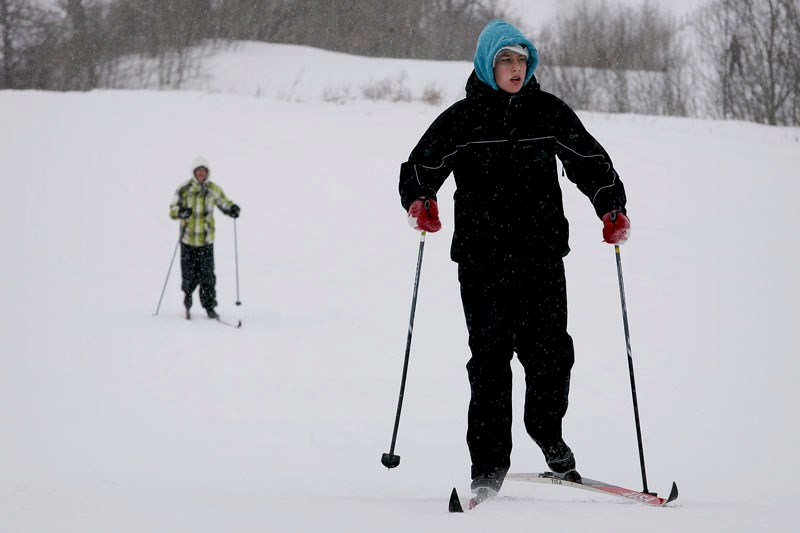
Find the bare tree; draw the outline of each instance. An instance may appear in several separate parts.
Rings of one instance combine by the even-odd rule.
[[[701,50],[705,51],[705,83],[713,106],[711,112],[716,116],[755,121],[775,125],[796,125],[800,123],[798,115],[798,67],[800,31],[798,16],[800,0],[714,0],[702,12],[697,25],[702,42]]]
[[[215,27],[213,31],[214,35],[222,39],[237,40],[249,40],[273,42],[285,39],[283,29],[292,25],[291,19],[293,2],[289,0],[216,0],[212,5]]]
[[[216,25],[214,21],[213,2],[209,0],[171,0],[167,2],[159,0],[116,0],[111,2],[102,24],[108,36],[102,51],[104,78],[101,83],[106,86],[131,85],[135,80],[140,87],[154,86],[176,88],[181,86],[190,75],[198,69],[206,40],[213,38]]]
[[[11,36],[12,16],[10,0],[0,0],[0,52],[2,55],[2,68],[0,68],[0,88],[10,86],[13,56],[13,50]]]
[[[250,39],[308,45],[342,52],[381,57],[404,57],[438,59],[471,59],[477,34],[490,19],[506,16],[495,0],[386,0],[379,2],[372,0],[253,0],[218,1],[214,3],[215,13],[219,20],[219,37]]]
[[[797,1],[789,0],[783,0],[784,9],[787,14],[787,18],[786,22],[789,27],[792,37],[786,58],[789,69],[790,82],[793,86],[793,96],[791,97],[790,108],[791,124],[796,125],[800,124],[800,12]]]
[[[48,89],[53,76],[54,57],[52,52],[57,48],[58,21],[52,12],[42,8],[31,0],[0,0],[0,53],[2,53],[2,67],[0,71],[0,87],[20,89],[25,88]]]
[[[63,75],[62,88],[72,90],[87,90],[97,87],[98,40],[98,28],[92,26],[96,25],[97,17],[90,18],[88,9],[97,9],[96,6],[87,6],[85,0],[62,0],[60,5],[66,14],[63,44],[60,48],[60,54],[63,58]]]
[[[683,77],[685,55],[679,37],[680,28],[673,17],[648,1],[636,8],[621,5],[591,4],[585,1],[574,10],[557,17],[555,23],[545,28],[539,37],[539,48],[543,66],[540,72],[541,81],[549,89],[579,108],[615,112],[633,112],[655,114],[686,114],[689,108]]]
[[[0,0],[0,55],[2,59],[0,66],[0,88],[15,88],[19,87],[24,77],[20,70],[24,61],[23,52],[27,46],[33,45],[36,40],[31,29],[36,23],[37,12],[29,1],[21,0]]]

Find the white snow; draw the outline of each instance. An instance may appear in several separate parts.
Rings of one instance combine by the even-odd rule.
[[[389,472],[378,462],[390,444],[406,338],[419,236],[408,228],[396,191],[398,168],[429,123],[456,95],[438,105],[355,100],[339,105],[323,101],[321,90],[406,72],[408,87],[418,91],[438,75],[443,87],[463,87],[469,63],[371,60],[304,48],[250,43],[212,63],[206,92],[102,91],[87,93],[0,92],[0,159],[3,189],[0,330],[0,531],[12,533],[245,532],[285,531],[478,532],[582,531],[626,533],[795,531],[800,514],[796,506],[799,467],[797,310],[800,299],[800,181],[800,129],[731,122],[580,113],[588,128],[607,147],[627,187],[633,234],[621,249],[649,486],[664,495],[676,480],[681,497],[667,509],[655,509],[580,490],[508,482],[497,500],[463,516],[446,513],[450,489],[468,495],[469,459],[464,439],[468,388],[464,366],[469,356],[454,264],[449,259],[453,180],[440,193],[444,230],[427,237],[404,409],[396,449],[402,464]],[[573,252],[567,258],[571,330],[578,353],[565,432],[585,476],[639,489],[641,484],[613,247],[601,243],[601,227],[586,198],[562,178]],[[187,323],[182,317],[179,267],[176,261],[158,317],[153,316],[178,236],[177,224],[168,218],[169,201],[198,153],[211,160],[211,176],[243,210],[237,223],[241,306],[235,307],[234,225],[218,213],[216,257],[221,316],[245,323],[238,331],[199,317]],[[521,426],[522,373],[515,361],[515,471],[539,471],[545,464]],[[275,88],[255,97],[252,87],[295,83],[288,65],[325,65],[294,85],[303,98],[283,98]]]

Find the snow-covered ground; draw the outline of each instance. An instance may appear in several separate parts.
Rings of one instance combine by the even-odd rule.
[[[446,513],[451,487],[468,494],[469,459],[464,439],[468,387],[464,368],[468,352],[454,264],[448,255],[452,224],[452,179],[440,194],[445,229],[427,239],[403,416],[396,451],[403,462],[389,472],[378,461],[389,448],[405,345],[418,238],[407,226],[396,192],[398,167],[431,120],[447,105],[370,101],[326,102],[321,91],[406,71],[408,87],[419,91],[437,74],[459,90],[470,69],[467,63],[372,60],[296,47],[249,44],[211,64],[208,92],[101,91],[81,94],[0,91],[3,257],[0,268],[0,531],[12,533],[237,532],[291,531],[474,532],[584,531],[626,533],[795,531],[800,515],[796,506],[799,467],[797,310],[800,299],[800,182],[800,130],[741,123],[580,113],[589,129],[608,148],[627,187],[634,235],[621,250],[650,489],[665,493],[676,480],[681,497],[667,509],[655,509],[569,488],[508,483],[497,500],[463,516]],[[583,475],[641,489],[613,248],[601,243],[600,226],[587,200],[563,180],[573,251],[566,260],[577,361],[565,431]],[[216,252],[220,313],[245,324],[239,331],[202,318],[182,319],[178,264],[173,269],[158,317],[153,316],[177,239],[177,224],[166,216],[171,198],[198,153],[211,160],[212,177],[243,210],[237,223],[241,306],[235,307],[234,225],[219,213]],[[538,471],[545,467],[539,451],[524,435],[518,396],[513,471]],[[318,77],[294,83],[296,98],[249,90],[259,83],[295,81],[287,63]],[[523,379],[515,361],[517,395]],[[324,73],[303,65],[327,65]]]

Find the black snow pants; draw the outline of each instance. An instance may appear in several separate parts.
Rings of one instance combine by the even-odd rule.
[[[478,268],[459,265],[462,301],[468,330],[471,357],[467,365],[471,394],[468,415],[467,441],[472,461],[472,478],[498,476],[502,479],[509,467],[512,444],[512,383],[511,360],[515,351],[524,370],[526,387],[524,413],[524,421],[527,432],[541,448],[561,439],[562,421],[567,409],[571,369],[574,362],[573,342],[567,331],[567,304],[565,275],[563,261],[559,258],[517,268]]]
[[[184,306],[190,308],[192,304],[192,294],[199,284],[199,296],[202,307],[206,309],[212,309],[216,307],[216,292],[215,288],[216,280],[214,269],[214,260],[213,243],[197,247],[191,246],[181,243],[182,290],[185,294],[184,301]]]

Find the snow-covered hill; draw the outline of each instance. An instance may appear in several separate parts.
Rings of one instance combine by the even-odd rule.
[[[464,439],[468,387],[464,367],[468,353],[455,269],[447,254],[452,227],[452,180],[440,194],[445,229],[427,239],[404,410],[397,447],[403,463],[389,472],[378,461],[390,446],[419,238],[408,228],[395,191],[398,167],[429,123],[447,105],[361,101],[333,104],[323,91],[406,73],[409,88],[423,87],[440,76],[459,91],[470,69],[467,64],[357,58],[299,47],[247,44],[241,57],[231,50],[212,64],[202,92],[99,91],[81,94],[0,91],[0,157],[4,195],[0,322],[0,531],[19,533],[344,531],[480,531],[711,532],[794,531],[800,515],[796,508],[800,434],[795,422],[798,370],[796,332],[800,291],[799,130],[740,123],[581,113],[587,126],[609,150],[628,190],[634,232],[622,255],[650,488],[664,493],[675,479],[682,495],[669,509],[654,509],[558,487],[506,483],[502,498],[463,516],[445,512],[451,487],[467,495],[469,460]],[[600,225],[586,199],[563,180],[573,251],[567,259],[571,329],[578,356],[565,431],[585,475],[641,489],[613,249],[601,242]],[[241,307],[236,307],[233,224],[219,215],[216,251],[220,313],[245,325],[238,331],[204,319],[183,321],[176,264],[158,317],[153,316],[177,238],[177,225],[166,216],[170,199],[197,153],[211,160],[212,177],[243,210],[237,225]],[[525,438],[519,415],[512,469],[527,472],[545,468],[539,451]],[[279,94],[303,72],[292,99]]]
[[[363,57],[322,50],[306,46],[249,42],[209,43],[201,49],[196,50],[188,61],[193,66],[180,77],[175,71],[166,86],[214,94],[234,94],[293,103],[322,102],[341,104],[359,100],[388,101],[435,101],[437,97],[443,101],[452,101],[463,97],[466,78],[471,71],[471,63],[462,61],[432,61]],[[148,60],[132,59],[120,72],[114,88],[159,89],[158,66]],[[142,72],[149,72],[150,76],[142,76]]]

